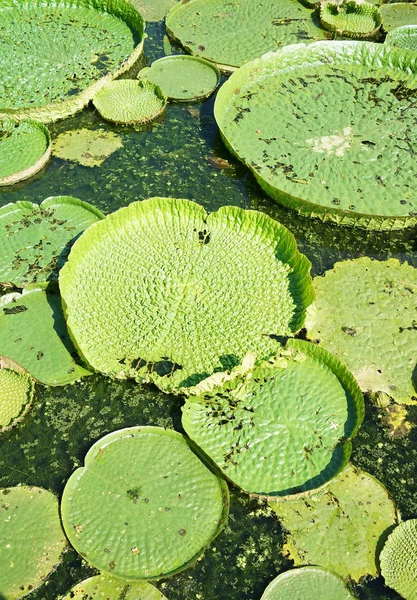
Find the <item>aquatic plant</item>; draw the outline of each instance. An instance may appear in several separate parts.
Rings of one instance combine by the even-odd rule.
[[[0,433],[13,425],[23,417],[33,399],[34,393],[34,385],[33,380],[25,371],[12,361],[4,357],[0,357]]]
[[[74,586],[66,596],[61,600],[73,600],[71,599],[90,600],[101,599],[105,598],[111,600],[164,600],[165,596],[155,587],[151,584],[147,582],[135,582],[119,579],[108,574],[100,574],[87,579]]]
[[[399,524],[389,536],[380,554],[381,572],[385,580],[386,585],[394,589],[403,597],[407,600],[417,600],[417,583],[416,579],[417,559],[417,519],[410,519]]]
[[[320,6],[320,19],[322,26],[331,31],[347,37],[360,38],[373,38],[377,36],[381,27],[382,19],[378,7],[368,2],[357,0],[342,0],[341,2],[336,0],[323,1]]]
[[[261,600],[295,600],[315,600],[320,598],[320,600],[353,600],[354,598],[349,591],[341,578],[330,571],[321,567],[314,566],[292,569],[278,575],[268,586],[262,596]]]
[[[417,24],[413,25],[406,25],[392,29],[388,33],[385,39],[384,43],[399,47],[400,48],[411,50],[417,50]]]
[[[123,146],[121,137],[114,133],[103,129],[92,130],[84,128],[82,129],[66,131],[53,140],[53,154],[61,159],[74,161],[89,167],[99,166],[103,163],[105,159],[117,150]]]
[[[417,25],[417,6],[411,2],[399,2],[397,3],[383,3],[380,8],[383,29],[387,32],[391,31],[392,29],[407,25]]]

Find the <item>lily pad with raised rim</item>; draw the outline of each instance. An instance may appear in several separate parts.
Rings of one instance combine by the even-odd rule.
[[[67,131],[61,134],[54,140],[53,147],[54,155],[62,159],[74,161],[84,166],[92,167],[101,165],[106,158],[122,147],[123,143],[121,137],[114,133],[103,129],[91,130],[85,128],[76,130]]]
[[[12,426],[23,417],[33,399],[34,393],[34,383],[32,378],[25,371],[12,361],[4,357],[0,357],[0,432],[4,431]]]
[[[355,597],[350,593],[342,579],[326,569],[314,566],[295,569],[290,570],[280,574],[269,584],[261,598],[261,600],[304,600],[354,600]]]
[[[62,530],[59,515],[57,498],[50,492],[42,488],[21,486],[0,490],[0,596],[8,600],[16,600],[25,596],[38,587],[57,566],[60,562],[62,554],[67,544],[65,536]]]
[[[335,0],[322,2],[320,6],[320,21],[324,28],[343,36],[357,38],[373,38],[378,35],[382,20],[379,8],[367,2],[356,0],[345,0],[341,2]]]
[[[58,196],[45,199],[40,205],[26,201],[20,201],[8,204],[0,208],[0,283],[12,283],[17,286],[21,287],[29,283],[57,280],[59,270],[65,262],[75,240],[88,226],[105,217],[100,211],[91,205],[71,196]]]
[[[13,184],[29,178],[42,169],[50,158],[51,150],[51,142],[48,129],[42,123],[31,120],[25,120],[20,124],[11,119],[0,120],[0,187]]]
[[[260,184],[275,200],[307,216],[375,229],[398,229],[417,224],[417,198],[413,191],[417,174],[414,149],[417,145],[417,131],[414,125],[415,99],[417,80],[417,59],[415,55],[393,47],[369,42],[341,41],[289,46],[276,53],[270,53],[244,66],[231,76],[218,92],[215,105],[215,117],[227,146],[253,171]]]
[[[417,519],[410,519],[399,524],[389,536],[380,554],[381,573],[385,580],[386,585],[394,589],[404,598],[408,600],[417,600],[417,583],[416,579],[417,563]]]
[[[70,258],[60,274],[60,285],[71,333],[80,352],[95,369],[114,377],[132,377],[140,381],[154,379],[164,390],[190,386],[218,371],[236,366],[248,351],[256,351],[261,358],[275,354],[280,346],[274,336],[291,336],[303,326],[306,308],[312,299],[309,261],[297,250],[295,239],[285,227],[262,213],[226,206],[208,215],[202,207],[192,201],[166,198],[154,198],[122,208],[88,229],[74,245]]]
[[[131,579],[159,579],[183,570],[197,559],[223,527],[227,518],[229,501],[227,485],[207,468],[194,452],[195,448],[185,437],[175,431],[154,427],[134,427],[110,433],[95,443],[86,455],[85,466],[75,471],[67,483],[63,493],[61,511],[64,528],[72,545],[86,560],[101,570],[106,571],[117,577]]]
[[[397,259],[378,261],[365,257],[355,260],[339,262],[322,277],[317,277],[313,282],[316,293],[316,301],[309,311],[307,329],[309,338],[313,339],[342,360],[350,369],[364,392],[383,392],[401,404],[417,404],[417,269],[405,263],[401,265]]]
[[[417,49],[417,24],[415,25],[406,25],[390,30],[385,39],[385,44],[389,44],[404,49],[416,51]]]
[[[382,23],[384,30],[388,32],[395,28],[406,25],[417,25],[417,4],[410,2],[400,2],[398,3],[391,3],[383,4],[380,8],[382,19]]]
[[[364,406],[362,394],[352,376],[340,362],[327,352],[308,342],[291,340],[284,351],[272,360],[253,367],[249,364],[238,367],[229,374],[218,373],[197,385],[183,407],[182,423],[186,432],[219,467],[226,476],[245,491],[269,496],[290,494],[318,487],[337,474],[346,464],[349,459],[351,448],[349,440],[356,432],[363,418]]]
[[[100,574],[87,579],[74,586],[67,595],[62,598],[62,600],[70,600],[74,599],[85,600],[93,600],[98,599],[107,600],[164,600],[166,597],[154,586],[147,582],[135,582],[119,579],[108,574]]]

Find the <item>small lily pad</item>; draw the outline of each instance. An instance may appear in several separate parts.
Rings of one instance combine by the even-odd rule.
[[[134,579],[159,579],[183,570],[197,559],[223,527],[227,518],[229,503],[227,484],[209,470],[194,453],[195,448],[185,437],[174,431],[153,427],[133,427],[111,433],[97,441],[86,455],[85,466],[76,470],[68,481],[63,493],[61,511],[64,528],[71,543],[78,552],[94,566],[119,578]]]
[[[16,600],[25,596],[40,585],[57,566],[61,560],[61,556],[67,544],[60,522],[57,499],[50,491],[37,487],[27,487],[23,486],[4,489],[0,489],[0,596],[10,600]]]
[[[100,166],[106,158],[123,146],[121,137],[112,132],[101,130],[91,130],[85,129],[67,131],[58,136],[53,143],[53,149],[54,155],[62,159],[74,161],[88,167]]]
[[[331,31],[347,37],[362,38],[371,38],[377,35],[381,26],[382,20],[379,8],[367,2],[359,0],[347,0],[340,2],[334,0],[322,2],[320,6],[320,19],[322,26]]]
[[[219,84],[220,80],[220,71],[211,63],[201,58],[181,55],[173,55],[164,57],[152,63],[151,67],[143,69],[139,74],[139,77],[148,79],[158,86],[159,86],[165,96],[169,99],[179,101],[186,101],[197,100],[205,98],[212,94]]]
[[[74,586],[66,596],[61,600],[70,600],[74,599],[85,600],[94,600],[98,599],[107,600],[163,600],[166,598],[158,589],[148,582],[134,582],[120,579],[108,574],[101,574],[89,578]]]
[[[385,580],[386,585],[396,590],[400,595],[408,600],[417,600],[417,581],[416,577],[417,567],[417,519],[410,519],[399,524],[389,536],[380,554],[381,572]]]
[[[417,25],[417,4],[410,2],[401,2],[397,3],[384,4],[380,7],[383,29],[388,32],[395,28],[406,25]]]
[[[34,395],[34,385],[33,380],[23,369],[19,369],[18,365],[12,365],[18,368],[11,367],[13,362],[0,356],[0,432],[9,428],[22,418],[29,407]]]
[[[260,600],[354,600],[354,596],[352,596],[342,579],[326,569],[314,566],[316,567],[306,567],[290,570],[282,573],[269,584]]]
[[[415,25],[406,25],[390,30],[387,35],[384,43],[401,48],[416,51],[417,49],[417,24]]]
[[[124,124],[140,124],[153,120],[165,110],[167,100],[159,88],[150,81],[140,80],[127,80],[122,80],[112,81],[101,90],[93,99],[93,103],[101,115],[104,119],[115,123]]]

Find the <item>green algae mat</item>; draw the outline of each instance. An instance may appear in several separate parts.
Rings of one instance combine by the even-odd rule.
[[[84,466],[73,473],[64,490],[61,507],[62,520],[68,538],[77,551],[96,567],[117,577],[131,579],[159,579],[182,570],[197,559],[211,541],[223,528],[228,515],[229,497],[226,483],[212,473],[195,454],[188,440],[179,433],[155,427],[133,427],[111,433],[98,441],[87,453]]]
[[[298,44],[264,56],[244,66],[231,76],[218,93],[215,105],[215,116],[226,145],[252,170],[261,186],[277,201],[305,215],[342,224],[378,229],[392,229],[415,225],[417,221],[417,200],[413,192],[416,172],[415,149],[414,105],[417,82],[417,57],[399,49],[369,42],[342,41],[338,42],[318,42],[309,46]]]
[[[73,587],[67,595],[62,600],[78,599],[83,600],[107,599],[112,600],[162,600],[166,598],[161,592],[151,584],[147,582],[135,582],[119,579],[110,575],[103,574],[91,577]]]
[[[399,524],[389,536],[380,555],[381,572],[385,580],[386,585],[396,590],[400,595],[408,600],[417,600],[417,583],[415,575],[417,566],[416,562],[417,550],[417,519],[410,519]]]
[[[81,0],[60,3],[53,0],[48,2],[1,0],[0,8],[0,116],[13,115],[19,118],[26,116],[48,122],[63,118],[83,108],[103,85],[132,66],[142,51],[144,31],[144,21],[138,12],[130,5],[120,0],[109,1]]]
[[[269,584],[262,596],[261,600],[305,600],[354,600],[354,596],[351,595],[342,579],[338,577],[331,572],[320,567],[306,567],[298,569],[292,569],[281,574]]]

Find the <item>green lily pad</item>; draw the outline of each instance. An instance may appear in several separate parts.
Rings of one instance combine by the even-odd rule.
[[[85,559],[101,570],[109,572],[116,577],[131,579],[159,579],[183,570],[197,559],[223,527],[227,518],[229,501],[227,485],[207,468],[194,453],[194,448],[186,438],[175,431],[154,427],[133,427],[111,433],[97,441],[85,456],[85,467],[77,469],[69,479],[63,493],[61,511],[64,528],[72,545]]]
[[[285,495],[315,488],[326,482],[343,468],[349,459],[351,448],[349,438],[355,434],[363,418],[364,410],[363,397],[354,379],[339,361],[313,344],[292,340],[284,351],[274,359],[251,368],[250,364],[223,375],[218,373],[197,385],[193,391],[197,396],[189,396],[183,408],[182,424],[186,432],[236,485],[249,492],[266,495]]]
[[[122,0],[101,3],[94,0],[76,0],[66,4],[53,0],[42,2],[38,0],[2,0],[0,10],[0,116],[15,116],[20,119],[26,117],[48,122],[66,117],[83,108],[104,85],[130,68],[143,50],[144,20],[132,5]]]
[[[399,524],[389,536],[380,555],[381,572],[385,580],[386,585],[396,590],[400,595],[408,600],[417,600],[417,582],[416,578],[417,564],[417,519],[410,519]]]
[[[341,359],[352,372],[364,392],[385,392],[397,402],[405,404],[417,404],[416,356],[417,336],[416,302],[417,298],[417,269],[393,259],[378,262],[364,257],[356,260],[337,262],[332,270],[314,280],[316,300],[310,311],[307,325],[308,335]]]
[[[89,578],[74,586],[71,590],[62,600],[70,600],[74,599],[87,600],[103,599],[116,600],[163,600],[166,598],[158,589],[148,582],[135,582],[119,579],[107,574],[100,574]]]
[[[150,68],[145,68],[139,73],[139,77],[152,81],[155,85],[159,86],[165,96],[171,100],[182,101],[188,101],[202,99],[207,97],[212,94],[219,84],[220,80],[220,72],[213,64],[201,58],[181,55],[174,55],[164,57],[154,62]]]
[[[159,88],[150,81],[138,80],[127,80],[121,80],[113,81],[108,84],[93,98],[93,103],[103,118],[109,121],[122,124],[138,124],[147,122],[153,120],[165,110],[167,100]]]
[[[54,141],[53,146],[54,155],[62,159],[74,161],[88,167],[100,166],[106,158],[123,146],[121,137],[112,132],[102,130],[91,130],[85,129],[67,131],[58,136]]]
[[[379,229],[398,229],[417,224],[417,198],[413,191],[417,174],[415,159],[410,149],[417,145],[417,130],[414,126],[413,112],[417,72],[417,59],[409,52],[381,44],[353,41],[333,41],[287,47],[276,53],[271,53],[244,66],[231,76],[218,92],[215,105],[215,117],[227,146],[253,171],[260,184],[275,200],[305,215],[344,224]]]
[[[13,284],[20,287],[33,282],[43,282],[49,280],[57,280],[59,270],[65,262],[76,238],[91,224],[105,217],[100,211],[91,205],[75,198],[68,196],[49,197],[39,205],[26,201],[20,201],[8,204],[0,208],[0,282]]]
[[[0,187],[13,184],[29,178],[43,168],[49,159],[51,152],[51,144],[49,132],[43,124],[32,120],[25,120],[19,124],[11,119],[0,120]]]
[[[36,379],[46,385],[64,385],[73,382],[83,376],[91,374],[88,370],[75,363],[72,355],[76,353],[69,337],[61,307],[61,299],[57,293],[35,289],[21,294],[14,293],[3,296],[0,302],[0,354],[13,360],[24,368]]]
[[[364,38],[371,38],[377,35],[381,26],[382,20],[379,8],[367,2],[357,0],[346,0],[342,3],[333,0],[322,2],[320,6],[320,19],[322,26],[331,31],[347,37]]]
[[[306,307],[312,300],[308,260],[298,252],[294,238],[286,228],[264,214],[227,205],[208,215],[202,207],[192,201],[167,198],[154,198],[122,208],[88,229],[74,245],[70,258],[60,274],[60,287],[65,304],[69,328],[80,352],[95,369],[114,377],[156,381],[164,390],[191,386],[215,372],[236,366],[248,351],[257,352],[260,357],[272,356],[280,346],[274,337],[292,335],[303,326]]]
[[[319,564],[345,578],[349,577],[356,581],[366,574],[377,576],[377,549],[381,538],[389,528],[396,524],[398,517],[396,507],[384,486],[372,476],[349,464],[345,469],[330,482],[318,490],[285,499],[270,499],[269,504],[288,533],[283,552],[294,561],[295,566],[311,564]]]
[[[57,566],[61,560],[61,556],[66,546],[66,539],[61,527],[59,515],[57,498],[50,492],[38,487],[26,487],[22,486],[0,490],[0,595],[8,600],[16,600],[25,596],[40,585]]]
[[[380,8],[382,23],[384,30],[388,32],[395,28],[406,25],[417,25],[417,6],[415,3],[407,2],[400,2],[398,3],[383,4]]]
[[[167,13],[179,0],[131,0],[133,5],[141,14],[145,21],[150,22],[155,22],[160,21],[164,18]]]
[[[389,44],[401,48],[411,50],[417,50],[417,24],[415,25],[405,25],[391,30],[387,35],[385,40],[385,44]]]
[[[0,357],[0,432],[4,431],[12,426],[23,417],[33,399],[34,393],[34,386],[33,379],[13,362],[4,357]]]
[[[297,0],[262,0],[255,2],[244,0],[236,0],[232,3],[225,4],[224,0],[191,0],[178,3],[171,9],[166,18],[167,31],[170,36],[181,43],[188,52],[216,63],[222,70],[230,71],[269,51],[275,51],[286,45],[304,41],[326,39],[329,35],[317,26],[313,18],[312,10],[305,7]]]
[[[319,567],[305,567],[303,568],[293,569],[282,573],[269,584],[262,596],[261,600],[305,600],[354,600],[354,596],[350,594],[342,579],[326,569]]]

